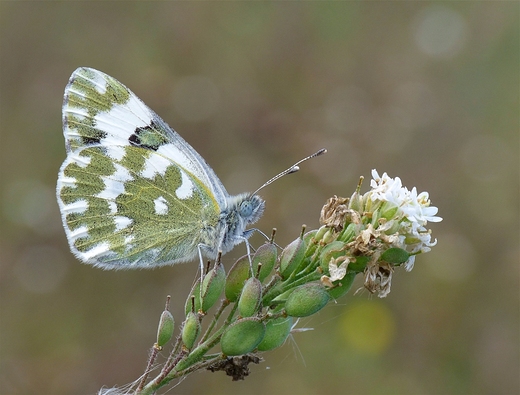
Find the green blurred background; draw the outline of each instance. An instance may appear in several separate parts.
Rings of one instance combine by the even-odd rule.
[[[172,294],[172,312],[180,323],[184,301],[196,273],[196,263],[147,271],[107,272],[78,263],[69,252],[54,193],[58,169],[65,157],[61,123],[62,94],[71,72],[79,66],[95,67],[119,79],[169,123],[206,158],[231,193],[250,191],[300,158],[325,146],[329,153],[302,166],[302,170],[271,185],[262,192],[268,207],[258,227],[268,233],[277,226],[280,245],[298,236],[302,222],[315,229],[322,204],[333,194],[349,196],[363,174],[366,192],[371,168],[402,178],[404,185],[428,191],[444,222],[431,226],[439,244],[428,254],[419,257],[412,273],[397,271],[389,297],[380,300],[363,292],[353,295],[360,281],[346,297],[298,325],[316,330],[296,334],[281,348],[265,354],[265,362],[251,367],[252,373],[244,382],[235,383],[221,373],[194,373],[167,394],[519,394],[519,35],[520,6],[518,2],[39,2],[0,2],[1,181],[0,256],[1,337],[0,394],[93,394],[103,386],[123,385],[137,378],[143,371],[166,294]],[[227,267],[246,250],[240,247],[224,257]]]

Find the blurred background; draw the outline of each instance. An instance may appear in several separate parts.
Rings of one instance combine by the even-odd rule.
[[[143,371],[167,293],[172,295],[172,312],[180,323],[185,299],[196,273],[196,263],[145,271],[107,272],[78,263],[69,251],[55,197],[56,175],[65,155],[61,121],[62,95],[69,76],[79,66],[95,67],[123,82],[196,148],[217,173],[231,194],[252,190],[299,159],[325,146],[330,153],[303,165],[300,172],[285,178],[263,190],[267,211],[257,226],[267,233],[276,226],[281,246],[296,238],[303,223],[316,229],[322,204],[333,194],[350,196],[363,174],[367,191],[372,168],[401,178],[405,186],[428,192],[444,221],[431,226],[439,244],[428,254],[418,257],[413,272],[397,271],[391,293],[385,300],[370,296],[367,292],[353,293],[362,284],[358,280],[348,295],[298,326],[315,330],[295,334],[283,347],[265,354],[263,364],[251,366],[252,373],[244,382],[233,382],[222,373],[194,373],[167,394],[519,394],[519,133],[520,7],[518,2],[423,2],[0,2],[0,101],[1,105],[0,204],[0,394],[5,395],[32,394],[94,394],[103,386],[123,385],[137,378]],[[246,251],[242,245],[224,257],[227,268]]]

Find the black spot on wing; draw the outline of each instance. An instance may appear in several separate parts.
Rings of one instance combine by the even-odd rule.
[[[101,138],[93,137],[87,137],[83,136],[81,137],[82,145],[88,146],[86,145],[100,144],[101,140]]]
[[[139,137],[138,130],[140,129],[136,129],[136,132],[131,135],[128,139],[131,145],[140,147],[142,146],[141,141]]]
[[[156,124],[153,120],[150,124],[144,127],[140,127],[136,128],[133,134],[129,136],[128,140],[131,145],[155,151],[162,145],[166,144],[168,141],[166,137],[159,131],[161,130]]]

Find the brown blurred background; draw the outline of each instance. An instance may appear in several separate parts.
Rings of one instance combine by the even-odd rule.
[[[280,180],[262,191],[268,207],[258,227],[268,233],[277,226],[280,245],[298,236],[302,222],[315,229],[322,204],[330,195],[351,195],[361,174],[366,177],[366,192],[371,168],[401,177],[405,186],[427,190],[444,221],[431,227],[439,245],[430,253],[418,258],[413,272],[397,271],[390,296],[381,300],[362,292],[354,296],[353,291],[312,318],[298,324],[316,330],[297,334],[281,348],[265,354],[265,359],[244,382],[235,383],[220,373],[194,373],[167,394],[519,394],[519,177],[520,7],[518,2],[311,2],[300,3],[190,2],[0,2],[1,183],[0,188],[0,330],[1,336],[0,395],[94,394],[100,387],[126,384],[142,374],[166,294],[172,294],[172,312],[180,323],[185,297],[196,274],[196,263],[147,271],[107,272],[78,263],[68,249],[54,193],[58,169],[65,157],[61,123],[62,94],[71,72],[79,66],[91,66],[114,76],[130,88],[199,151],[220,176],[230,193],[250,191],[300,158],[325,146],[330,153],[304,165],[299,173]],[[240,247],[224,257],[227,267],[245,251]]]

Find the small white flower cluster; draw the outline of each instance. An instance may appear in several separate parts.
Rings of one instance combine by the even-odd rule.
[[[414,186],[411,191],[404,187],[399,177],[393,178],[389,177],[386,172],[381,176],[373,168],[371,184],[372,190],[367,193],[368,196],[373,203],[387,204],[390,207],[397,207],[397,211],[394,216],[394,220],[399,221],[399,243],[401,248],[405,249],[412,254],[408,261],[405,264],[406,271],[410,271],[413,267],[415,260],[415,254],[427,252],[437,243],[437,240],[431,241],[431,233],[426,227],[428,221],[433,222],[440,222],[443,218],[436,216],[438,208],[430,205],[429,196],[427,192],[417,193],[417,189]]]

